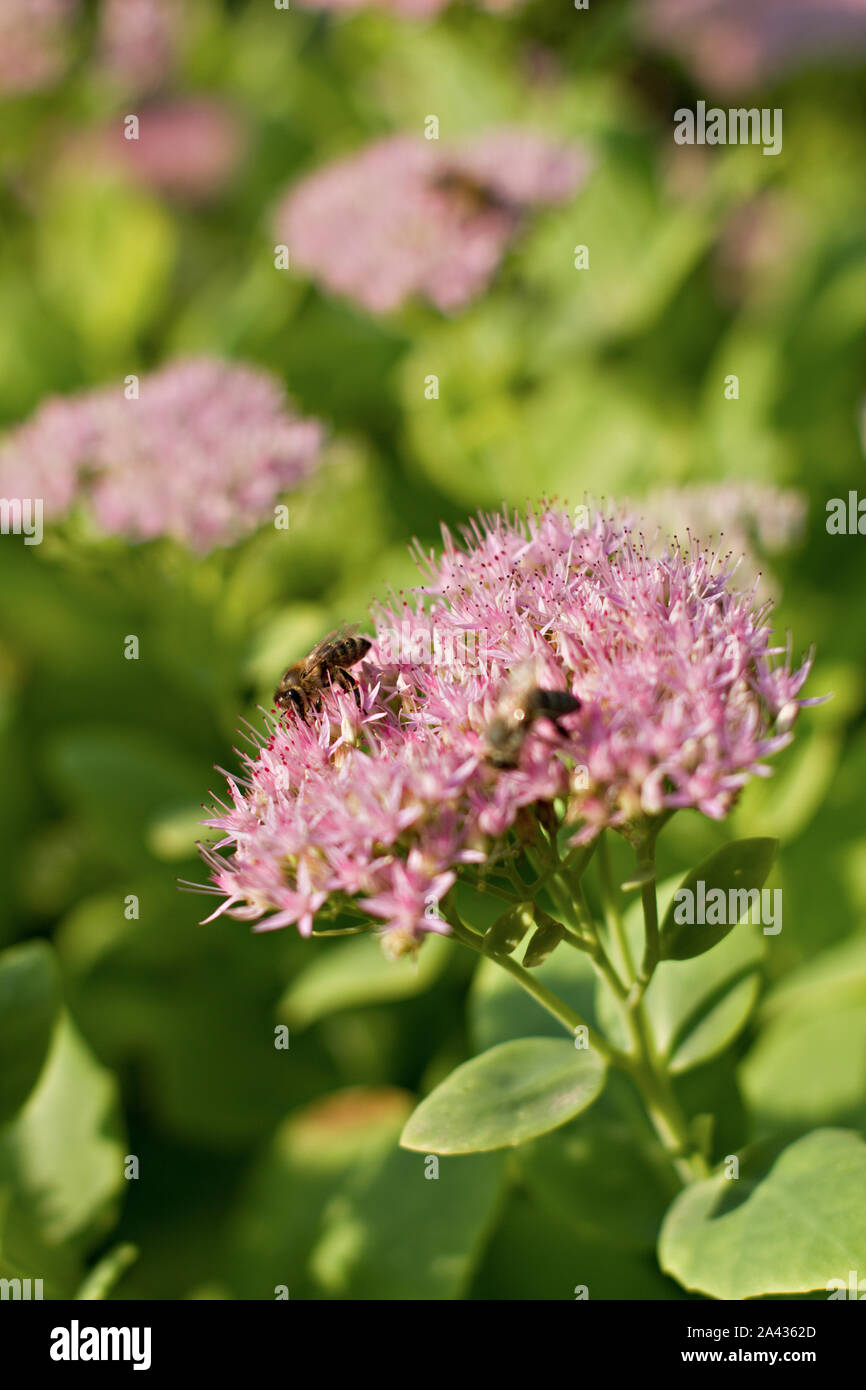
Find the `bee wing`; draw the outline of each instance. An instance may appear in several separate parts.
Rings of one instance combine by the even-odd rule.
[[[337,642],[353,636],[360,630],[360,622],[338,626],[325,635],[314,647],[303,661],[303,670],[308,672],[318,665],[324,653]]]

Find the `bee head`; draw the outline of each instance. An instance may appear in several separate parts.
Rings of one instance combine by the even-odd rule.
[[[304,697],[299,685],[295,682],[288,680],[284,677],[274,696],[276,705],[285,712],[293,711],[303,718],[304,714]]]

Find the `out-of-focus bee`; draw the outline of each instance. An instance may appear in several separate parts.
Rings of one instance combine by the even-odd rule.
[[[306,658],[289,666],[282,675],[274,697],[277,706],[285,711],[292,710],[305,720],[309,712],[321,708],[321,696],[331,683],[347,691],[353,691],[360,705],[356,681],[348,670],[365,656],[371,645],[370,641],[356,635],[354,628],[342,628],[330,633],[316,645]]]
[[[530,662],[521,665],[512,673],[498,702],[485,733],[485,759],[491,766],[502,769],[516,768],[526,736],[536,720],[543,717],[549,720],[561,735],[565,733],[558,722],[562,717],[581,708],[581,701],[566,691],[542,689],[538,686],[535,665]]]
[[[495,210],[514,214],[517,210],[514,204],[483,181],[469,173],[454,169],[441,171],[432,181],[433,187],[455,197],[466,212],[473,215],[483,212]]]

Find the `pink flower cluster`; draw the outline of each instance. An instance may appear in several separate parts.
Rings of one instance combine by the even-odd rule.
[[[45,520],[60,518],[76,503],[84,505],[102,531],[138,541],[170,535],[200,552],[231,542],[261,524],[277,497],[307,475],[315,466],[324,431],[317,421],[298,418],[288,407],[279,380],[261,369],[204,358],[178,361],[140,379],[138,397],[129,399],[122,385],[49,400],[0,444],[0,497],[42,498]]]
[[[653,42],[676,52],[690,64],[699,79],[717,89],[731,92],[744,91],[789,68],[829,56],[843,58],[866,48],[866,0],[749,0],[649,0],[641,13],[641,23]]]
[[[808,504],[805,495],[796,489],[782,489],[753,480],[729,480],[715,484],[702,484],[679,488],[667,487],[654,490],[642,499],[636,510],[648,533],[656,526],[669,534],[682,537],[699,536],[705,542],[718,544],[738,565],[738,577],[741,585],[756,583],[766,558],[789,550],[803,538]],[[764,592],[773,593],[771,579]]]
[[[436,16],[450,4],[452,0],[299,0],[300,7],[309,10],[319,10],[334,13],[351,13],[368,8],[378,8],[406,19],[421,19]],[[501,11],[511,9],[520,0],[478,0],[482,8],[491,11]]]
[[[100,17],[99,54],[103,68],[129,93],[153,90],[162,84],[172,73],[177,57],[183,21],[183,7],[174,0],[104,0]]]
[[[587,155],[576,145],[558,145],[528,130],[504,128],[452,146],[405,134],[386,138],[311,175],[290,191],[277,213],[277,235],[289,248],[293,263],[321,282],[328,291],[347,296],[374,313],[391,311],[415,294],[424,297],[443,312],[458,309],[487,287],[529,206],[562,201],[576,190],[591,167]]]
[[[79,8],[79,0],[3,0],[0,10],[0,95],[14,95],[32,92],[50,86],[62,76],[68,64],[71,29]]]
[[[191,202],[204,202],[220,195],[238,167],[245,141],[242,124],[231,107],[220,101],[203,97],[149,103],[139,111],[139,139],[127,140],[120,121],[98,134],[97,141],[85,142],[84,153],[119,168],[138,183],[171,197]]]
[[[318,912],[348,904],[382,923],[393,951],[411,948],[427,930],[444,930],[437,906],[458,875],[499,856],[528,808],[557,803],[577,842],[589,842],[607,825],[633,835],[664,811],[691,806],[716,819],[724,816],[751,775],[767,773],[762,760],[788,743],[809,666],[777,661],[766,609],[728,587],[729,572],[707,551],[673,545],[652,557],[622,517],[594,514],[586,526],[562,510],[550,509],[522,520],[501,515],[472,524],[461,547],[446,533],[442,557],[418,557],[425,581],[403,605],[376,609],[374,645],[355,670],[360,701],[335,688],[325,694],[322,711],[305,723],[291,713],[278,720],[240,778],[228,777],[230,800],[207,823],[221,838],[203,851],[223,911],[267,929],[293,924],[309,935]],[[493,768],[486,757],[486,730],[516,666],[532,661],[541,687],[571,691],[582,706],[561,720],[561,733],[542,718],[531,725],[514,769]],[[436,654],[457,652],[456,660],[436,660]]]

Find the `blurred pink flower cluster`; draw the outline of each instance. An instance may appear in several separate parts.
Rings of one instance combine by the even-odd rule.
[[[104,70],[129,94],[153,90],[170,76],[176,63],[184,18],[183,5],[174,0],[103,0],[98,41],[99,59]]]
[[[327,291],[349,297],[371,312],[388,312],[415,294],[424,297],[443,312],[458,309],[487,287],[529,206],[558,203],[574,193],[588,173],[591,161],[579,146],[558,144],[526,129],[504,128],[452,145],[408,135],[390,136],[311,174],[290,191],[276,215],[277,235],[288,247],[292,262],[321,283]]]
[[[453,0],[298,0],[299,8],[347,14],[363,9],[379,9],[407,19],[421,19],[436,16],[451,4]],[[522,0],[477,0],[480,7],[492,12],[509,10]]]
[[[262,523],[280,494],[295,485],[316,466],[323,429],[317,421],[298,418],[287,405],[281,383],[266,371],[210,359],[178,360],[141,379],[138,398],[128,399],[122,385],[92,390],[67,398],[51,398],[0,443],[0,495],[9,498],[42,498],[46,522],[61,517],[77,504],[85,508],[101,531],[137,540],[170,535],[200,552],[234,541]]]
[[[503,515],[481,519],[457,546],[446,530],[443,555],[418,558],[425,581],[404,604],[376,609],[374,645],[356,669],[360,699],[333,688],[309,721],[284,715],[239,778],[229,777],[230,800],[207,823],[221,838],[203,850],[223,912],[270,929],[295,923],[307,935],[320,909],[349,901],[382,924],[393,953],[412,948],[427,930],[446,930],[436,908],[460,872],[497,856],[526,809],[557,802],[578,843],[590,841],[607,825],[635,835],[663,812],[687,806],[721,819],[751,775],[767,773],[763,760],[789,742],[809,662],[796,669],[774,644],[766,607],[756,608],[752,595],[729,589],[729,572],[706,550],[672,544],[654,558],[620,516],[579,518],[551,508],[523,520]],[[556,729],[542,718],[532,725],[514,769],[493,769],[485,758],[485,734],[511,671],[524,662],[534,663],[541,688],[566,689],[582,702]],[[465,650],[468,633],[483,661],[430,661],[430,651]]]
[[[806,496],[797,489],[782,489],[753,480],[728,479],[720,483],[660,488],[649,493],[635,509],[649,537],[654,527],[685,540],[690,536],[700,537],[703,542],[717,544],[737,565],[741,585],[754,583],[765,558],[788,551],[801,540],[805,529],[808,508]]]
[[[697,78],[715,89],[732,92],[745,91],[783,71],[825,57],[844,58],[853,52],[866,50],[866,0],[648,0],[641,12],[641,25],[654,44],[674,51],[691,66]]]
[[[72,26],[79,9],[79,0],[2,0],[0,7],[0,94],[12,96],[39,90],[51,85],[64,75],[69,60],[69,48]]]
[[[123,124],[117,120],[94,140],[84,141],[84,154],[117,167],[137,182],[168,196],[192,202],[206,201],[220,194],[238,166],[245,142],[244,131],[234,111],[225,103],[205,97],[149,103],[139,111],[138,139],[126,139]]]

